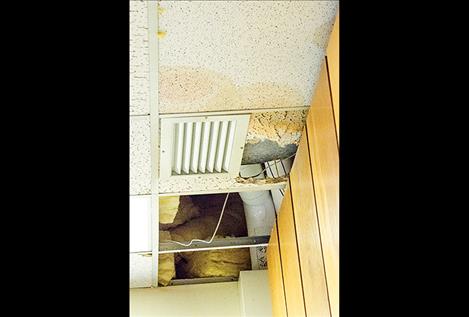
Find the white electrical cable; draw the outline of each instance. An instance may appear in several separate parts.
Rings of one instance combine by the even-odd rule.
[[[187,247],[191,246],[193,242],[199,242],[208,244],[212,243],[213,240],[216,235],[217,232],[222,219],[223,215],[229,195],[229,193],[227,193],[222,209],[220,215],[219,219],[213,234],[210,240],[209,241],[198,239],[193,239],[187,244],[172,240],[162,240],[162,241],[174,243],[183,246]],[[277,159],[276,161],[275,159],[273,164],[269,164],[266,162],[267,167],[262,170],[261,172],[256,175],[248,177],[244,177],[240,176],[245,179],[258,176],[263,173],[263,172],[269,168],[271,171],[272,175],[273,175],[272,171],[269,167],[275,165],[276,169],[277,167]],[[284,159],[287,159],[292,157],[296,155],[296,153],[295,153]],[[283,165],[281,159],[279,159],[281,164]],[[281,190],[279,191],[284,195]],[[277,168],[277,172],[279,175],[278,170]],[[286,172],[284,167],[283,167],[285,172]],[[289,174],[284,174],[287,175]]]
[[[267,165],[267,167],[262,170],[262,171],[255,175],[251,176],[243,176],[239,175],[241,178],[246,179],[247,179],[259,176],[260,175],[271,166],[276,165],[277,163],[275,159],[274,162],[275,163],[270,164],[266,163],[268,162],[262,163]],[[288,159],[296,155],[296,153],[293,154],[283,159],[284,160]]]
[[[222,219],[223,214],[225,209],[228,198],[230,193],[227,193],[222,209],[220,215],[219,219],[213,234],[210,240],[209,241],[197,239],[193,239],[187,244],[182,243],[177,241],[169,240],[164,240],[162,241],[170,242],[183,246],[187,247],[191,245],[192,245],[193,242],[200,242],[209,244],[212,243],[213,240],[216,235],[217,232]]]

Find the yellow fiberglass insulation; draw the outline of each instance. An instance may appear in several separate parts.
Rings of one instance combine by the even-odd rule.
[[[160,204],[159,208],[160,218],[160,230],[166,230],[175,227],[188,221],[189,220],[200,216],[199,207],[195,205],[192,201],[191,196],[171,196],[169,197],[160,197]]]
[[[251,269],[250,254],[248,248],[239,248],[237,249],[230,249],[216,250],[193,252],[182,254],[182,259],[178,265],[178,275],[182,278],[215,277],[223,277],[227,276],[238,277],[240,271]]]
[[[220,195],[207,195],[193,196],[192,200],[200,211],[201,216],[169,230],[174,241],[187,242],[193,239],[210,239],[216,227],[226,195],[225,193]],[[237,237],[246,236],[247,232],[244,212],[243,203],[238,193],[231,193],[227,202],[222,220],[216,234],[222,237],[227,236],[233,236]],[[159,228],[163,229],[161,224]]]
[[[217,277],[222,276],[238,276],[240,270],[249,270],[251,266],[249,249],[245,248],[241,249],[229,249],[191,252],[185,252],[181,253],[177,256],[176,265],[177,274],[178,278]],[[175,228],[170,229],[173,240],[189,242],[192,239],[203,239],[207,240],[211,238],[219,218],[222,207],[227,194],[221,194],[219,195],[204,195],[192,196],[192,200],[196,206],[200,208],[200,217],[191,220]],[[238,193],[232,193],[230,195],[215,239],[228,239],[231,237],[236,237],[247,236],[247,231],[244,212],[243,203]]]
[[[158,283],[166,287],[169,283],[176,275],[174,256],[173,252],[168,254],[159,254],[158,259]],[[160,231],[159,236],[160,240],[170,240],[171,238],[169,231]]]
[[[172,223],[175,217],[178,210],[180,198],[179,196],[170,196],[166,197],[160,197],[159,200],[159,222],[162,223]]]
[[[159,231],[165,235],[160,235],[160,241],[169,239],[182,242],[188,242],[192,239],[202,239],[207,240],[211,238],[219,218],[226,194],[217,194],[215,195],[203,195],[181,196],[180,202],[177,213],[172,224],[160,224],[160,230],[169,230],[171,237],[167,237],[167,231]],[[159,263],[163,263],[163,268],[175,266],[177,278],[187,278],[232,276],[237,277],[240,270],[249,270],[251,266],[249,248],[231,249],[174,253],[174,257],[162,257],[170,254],[161,254]],[[223,217],[215,239],[228,239],[232,237],[238,237],[247,236],[247,231],[243,203],[238,193],[231,193],[227,202]],[[172,278],[169,270],[165,276],[160,267],[159,274],[159,283],[166,286]]]

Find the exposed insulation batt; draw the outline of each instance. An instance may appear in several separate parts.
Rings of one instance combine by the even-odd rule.
[[[160,230],[168,229],[171,235],[167,236],[168,231],[161,231],[160,240],[171,240],[183,242],[187,242],[193,239],[210,239],[217,224],[226,194],[219,194],[215,195],[205,195],[181,196],[180,204],[173,224],[160,224]],[[219,250],[176,253],[172,258],[164,258],[164,268],[176,266],[177,278],[188,278],[222,276],[238,276],[240,270],[251,269],[249,249],[230,249],[228,250]],[[220,239],[247,235],[243,203],[238,193],[231,193],[227,202],[222,221],[215,239]],[[169,272],[163,277],[161,269],[159,279],[161,285],[167,285],[174,276]],[[162,254],[161,257],[167,254]]]
[[[172,228],[184,223],[189,220],[199,216],[199,207],[194,205],[190,196],[169,196],[167,197],[160,197],[160,230],[166,230]]]
[[[192,196],[192,201],[199,209],[201,216],[169,230],[174,241],[189,241],[192,239],[209,239],[213,233],[219,218],[220,213],[226,196],[225,193],[220,195],[198,195]],[[241,199],[237,193],[232,193],[229,197],[217,234],[221,236],[246,236],[247,232],[243,204]],[[187,218],[186,209],[181,209],[176,217],[183,217]]]
[[[176,215],[178,210],[180,197],[178,196],[170,196],[166,197],[160,197],[159,200],[159,222],[162,223],[172,223]]]
[[[176,277],[175,263],[174,258],[174,254],[170,253],[171,254],[159,254],[158,261],[158,283],[164,286],[168,285],[172,278]],[[160,240],[166,240],[171,239],[171,234],[167,231],[160,231],[159,236]]]
[[[185,278],[208,277],[212,277],[229,276],[238,277],[241,270],[250,270],[251,266],[249,249],[244,248],[242,249],[233,249],[217,250],[193,252],[182,254],[183,259],[178,265],[178,276]]]

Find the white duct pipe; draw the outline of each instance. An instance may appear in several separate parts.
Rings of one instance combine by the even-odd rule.
[[[250,192],[240,192],[239,194],[243,201],[248,233],[248,236],[269,235],[275,222],[275,208],[271,197],[269,191],[252,191]],[[251,262],[252,270],[265,269],[266,267],[266,262],[265,247],[259,247],[255,248],[250,248]],[[262,171],[263,169],[261,164],[252,164],[250,165],[242,165],[240,171],[242,177],[247,177],[261,173],[262,174],[254,178],[264,178]]]

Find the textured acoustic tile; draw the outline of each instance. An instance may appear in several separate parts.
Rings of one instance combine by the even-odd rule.
[[[134,0],[130,2],[129,20],[130,24],[129,44],[130,48],[129,56],[130,60],[130,109],[130,115],[136,115],[149,114],[149,65],[148,42],[148,34],[147,1]]]
[[[151,194],[151,173],[150,130],[150,120],[149,116],[130,116],[130,159],[129,157],[130,164],[130,195],[140,195]]]
[[[136,196],[129,196],[129,252],[144,252],[151,251],[151,202],[151,195],[140,195]]]
[[[152,256],[144,256],[140,254],[135,254],[130,254],[130,260],[129,258],[130,266],[130,272],[129,280],[130,288],[151,287],[152,281]]]
[[[339,1],[160,1],[164,11],[159,17],[159,29],[166,33],[159,39],[159,112],[165,113],[291,107],[309,105],[324,57],[327,43]]]

